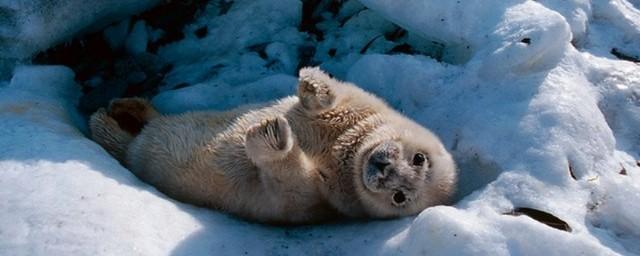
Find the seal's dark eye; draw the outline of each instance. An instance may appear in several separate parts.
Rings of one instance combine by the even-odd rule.
[[[426,159],[425,155],[421,153],[416,153],[413,158],[413,165],[416,166],[422,166],[424,163]]]

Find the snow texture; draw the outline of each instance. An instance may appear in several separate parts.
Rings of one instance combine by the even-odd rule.
[[[5,0],[0,0],[0,79],[4,73],[10,72],[10,68],[18,61],[27,59],[37,53],[50,47],[69,39],[76,34],[92,31],[107,25],[112,22],[140,12],[160,3],[160,0],[95,0],[91,1],[77,0],[31,0],[27,1]]]
[[[217,211],[201,209],[172,200],[137,179],[96,144],[86,138],[86,124],[75,108],[79,94],[71,69],[57,66],[27,66],[16,69],[11,80],[0,83],[0,255],[193,255],[198,254],[239,255],[360,254],[405,255],[640,255],[640,168],[635,160],[640,159],[640,65],[615,58],[612,48],[629,56],[640,56],[640,2],[621,0],[526,1],[522,0],[448,1],[424,0],[345,0],[338,14],[324,13],[317,29],[323,32],[323,41],[297,30],[303,8],[300,1],[237,0],[223,13],[219,5],[209,4],[203,13],[185,29],[186,38],[158,50],[161,58],[175,67],[165,78],[166,85],[152,101],[165,114],[206,109],[227,109],[238,105],[275,99],[295,92],[297,63],[304,58],[341,78],[355,83],[385,99],[390,105],[436,132],[459,164],[461,180],[455,205],[428,208],[419,215],[396,220],[349,222],[300,227],[274,227],[250,223]],[[140,22],[128,36],[117,24],[103,33],[112,46],[124,45],[132,53],[144,52],[153,29]],[[406,42],[442,57],[440,62],[420,54],[389,54],[395,42],[381,35],[398,29],[394,23],[408,30]],[[551,213],[571,226],[571,232],[551,228],[529,217],[504,214],[522,206]],[[200,39],[193,32],[206,25],[208,34]]]

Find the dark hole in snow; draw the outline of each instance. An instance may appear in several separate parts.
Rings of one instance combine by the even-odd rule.
[[[194,35],[195,34],[197,38],[201,39],[208,35],[208,27],[206,26],[204,26],[194,31]]]
[[[388,36],[388,34],[385,34],[385,39],[389,40],[388,37],[397,41],[397,44],[391,49],[384,53],[388,54],[406,54],[415,55],[417,54],[427,56],[439,62],[444,62],[445,54],[447,46],[442,43],[432,40],[416,36],[415,36],[410,40],[402,34],[407,30],[397,30],[399,34],[396,34],[397,38],[394,36]],[[449,62],[452,59],[448,59]]]
[[[388,53],[391,54],[403,53],[404,54],[414,54],[415,52],[411,45],[410,45],[406,43],[402,43],[404,44],[397,45],[392,48]]]
[[[308,33],[316,36],[316,39],[319,41],[323,40],[324,34],[321,30],[319,30],[316,25],[322,20],[317,16],[319,16],[316,12],[319,6],[322,1],[320,0],[308,0],[303,2],[301,17],[302,17],[299,27],[299,31]]]
[[[407,35],[407,30],[406,30],[399,27],[398,28],[388,33],[385,33],[385,39],[389,41],[395,41],[399,39],[405,37],[403,36]]]
[[[308,33],[313,36],[316,41],[323,41],[324,39],[325,29],[320,28],[316,25],[326,20],[334,18],[338,19],[341,27],[353,16],[342,17],[338,17],[338,15],[343,6],[346,1],[338,0],[333,0],[329,1],[325,0],[302,0],[303,7],[302,5],[301,21],[298,27],[299,31]],[[325,15],[329,13],[332,15]]]
[[[126,81],[119,79],[111,79],[113,80],[106,81],[99,86],[87,92],[81,97],[79,102],[78,109],[82,112],[86,114],[90,114],[96,111],[98,108],[103,107],[108,105],[110,100],[121,96],[124,94],[128,85],[127,85]]]
[[[187,1],[164,1],[164,3],[145,12],[138,16],[139,18],[145,20],[148,25],[154,28],[161,29],[164,33],[160,39],[154,42],[150,42],[148,48],[150,52],[155,53],[158,48],[169,43],[183,39],[184,37],[183,29],[185,25],[190,23],[196,18],[199,11],[203,10],[209,0],[191,0]]]
[[[300,47],[299,46],[298,51],[299,61],[297,66],[297,70],[301,69],[303,67],[309,66],[313,66],[317,62],[313,61],[313,57],[315,54],[316,50],[315,46],[311,45],[304,45]]]
[[[628,175],[627,171],[625,167],[621,165],[621,169],[619,173],[619,174],[624,175]]]
[[[171,88],[174,90],[184,88],[190,85],[189,83],[183,82],[178,84],[177,84]]]
[[[569,173],[572,179],[577,180],[577,178],[574,172],[573,166],[570,161],[568,164],[568,167]]]
[[[572,231],[571,227],[564,221],[553,215],[549,213],[531,208],[521,207],[513,210],[503,214],[508,215],[516,216],[525,215],[535,220],[551,227],[557,229],[565,231],[570,232]]]
[[[265,68],[266,67],[270,69],[276,68],[277,64],[281,63],[277,60],[271,60],[265,64]],[[265,73],[260,73],[263,74]]]
[[[36,64],[59,65],[64,65],[73,69],[76,75],[76,80],[81,81],[87,80],[97,73],[101,71],[109,73],[110,66],[119,53],[114,52],[103,37],[101,32],[87,35],[83,38],[73,40],[56,46],[36,55],[33,61]]]
[[[636,163],[637,166],[640,167],[640,160],[637,160]]]
[[[163,66],[159,71],[159,73],[164,74],[165,74],[173,70],[174,67],[173,64],[167,64]]]
[[[218,76],[222,68],[226,67],[225,66],[224,64],[216,64],[212,66],[208,69],[206,76],[211,77],[213,77]],[[217,87],[217,85],[214,85],[214,87]]]
[[[156,94],[157,89],[161,83],[164,77],[164,74],[155,74],[154,76],[147,79],[140,83],[133,84],[129,85],[123,96],[128,97],[138,96],[143,95],[148,93],[151,94]]]
[[[519,42],[521,42],[528,45],[531,44],[531,39],[529,38],[524,38]]]
[[[331,48],[330,50],[329,48],[328,54],[329,56],[334,57],[336,55],[337,49],[335,48]]]
[[[462,45],[447,45],[437,42],[437,38],[423,38],[416,34],[411,34],[407,30],[395,25],[394,25],[380,34],[371,36],[360,46],[359,53],[362,54],[372,53],[401,54],[418,54],[433,58],[439,62],[444,62],[454,64],[461,64],[467,62],[472,54],[468,47],[465,49],[466,44]],[[317,0],[307,0],[303,2],[301,20],[298,30],[310,34],[304,46],[300,46],[299,49],[308,48],[315,48],[318,43],[322,41],[327,34],[334,34],[333,29],[326,26],[323,22],[330,21],[339,23],[338,29],[343,27],[348,21],[360,17],[358,14],[368,9],[365,6],[355,9],[350,4],[347,11],[343,12],[345,1]],[[311,65],[318,64],[319,60],[315,59],[315,51],[309,55],[299,54],[299,63],[298,68]],[[338,47],[335,52],[332,50],[321,49],[326,52],[328,57],[340,57],[345,51]],[[392,42],[394,47],[390,49],[385,46]],[[354,49],[350,49],[346,51],[351,51]]]
[[[38,54],[33,60],[34,64],[64,65],[69,67],[76,73],[76,80],[82,87],[83,94],[78,107],[83,113],[89,114],[101,107],[106,106],[111,99],[126,96],[151,96],[157,92],[157,87],[163,84],[164,75],[173,69],[171,65],[164,65],[159,57],[153,54],[161,46],[180,39],[184,38],[183,31],[184,26],[192,22],[197,15],[196,14],[205,7],[208,0],[192,0],[188,1],[165,1],[161,4],[139,15],[131,17],[131,24],[143,19],[149,27],[163,31],[163,36],[156,41],[149,42],[148,51],[135,56],[129,55],[123,48],[113,49],[104,38],[103,31],[99,31],[82,35],[67,42],[62,43]],[[142,79],[131,79],[131,74],[145,74],[137,77]]]
[[[97,72],[101,82],[90,86],[88,82],[80,80],[79,83],[85,87],[83,89],[84,93],[80,100],[79,108],[83,113],[90,114],[97,110],[98,108],[106,106],[111,99],[120,97],[143,96],[149,97],[157,93],[158,87],[162,85],[165,74],[172,70],[172,65],[163,65],[162,61],[155,55],[148,53],[143,53],[133,57],[126,55],[119,56],[110,64]]]
[[[619,50],[620,49],[614,48],[609,52],[616,57],[621,60],[629,61],[637,63],[640,63],[640,57],[625,53],[624,53]]]
[[[254,45],[253,45],[246,48],[257,53],[263,59],[268,59],[268,56],[266,52],[266,48],[268,44],[269,43],[262,43]]]

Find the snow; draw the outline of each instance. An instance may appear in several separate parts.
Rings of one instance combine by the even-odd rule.
[[[198,84],[174,91],[164,92],[154,97],[153,103],[160,112],[165,113],[180,113],[186,110],[191,110],[224,109],[244,104],[269,101],[275,98],[280,98],[288,96],[296,90],[297,78],[292,76],[281,74],[277,74],[260,79],[256,81],[238,86],[232,86],[226,83],[212,84]]]
[[[71,38],[78,33],[93,31],[107,25],[112,22],[143,11],[158,4],[161,0],[99,0],[95,1],[73,0],[62,1],[52,0],[32,0],[28,1],[0,0],[0,79],[9,74],[15,63],[28,58],[39,52]]]
[[[640,255],[640,168],[636,162],[640,157],[640,65],[616,59],[610,50],[615,48],[631,56],[640,56],[640,14],[637,1],[614,0],[528,1],[437,1],[347,0],[337,14],[321,13],[317,29],[323,33],[323,41],[297,30],[303,6],[299,1],[238,0],[224,13],[213,3],[185,29],[185,39],[158,49],[162,60],[175,66],[152,101],[162,112],[171,113],[208,109],[228,109],[242,104],[262,102],[294,93],[298,63],[317,64],[339,78],[351,81],[385,99],[390,105],[437,133],[458,162],[461,178],[455,205],[430,207],[417,216],[393,220],[351,221],[300,227],[275,227],[246,222],[220,212],[198,208],[172,200],[139,180],[86,136],[86,123],[75,108],[80,92],[70,69],[58,66],[25,66],[15,69],[12,79],[0,83],[0,255],[123,254],[152,255],[220,254],[224,255],[303,254],[464,255]],[[143,53],[154,29],[140,21],[128,32],[125,21],[109,28],[103,33],[112,47],[124,47],[132,53]],[[528,217],[505,215],[519,206],[548,212],[568,223],[571,232],[554,229]],[[394,23],[408,30],[408,35],[398,40],[442,59],[421,55],[389,53],[399,43],[382,35],[396,31]],[[199,39],[193,31],[206,26],[209,33]]]
[[[156,234],[154,230],[166,227],[173,229],[186,227],[197,228],[197,222],[188,215],[176,210],[177,206],[170,202],[158,199],[157,193],[142,190],[145,186],[116,162],[106,156],[104,151],[86,138],[73,122],[74,107],[70,105],[79,95],[73,79],[73,72],[66,67],[32,67],[18,69],[9,85],[4,87],[0,93],[2,124],[0,130],[4,140],[0,140],[2,178],[0,182],[0,206],[3,210],[0,237],[0,254],[11,255],[110,253],[126,254],[136,250],[143,254],[156,254],[172,248],[178,241],[162,241],[166,236]],[[143,210],[163,219],[149,218],[147,214],[138,214]],[[171,223],[165,223],[164,218],[172,218]],[[137,227],[130,225],[130,221],[135,221]],[[173,230],[177,236],[180,230]],[[152,243],[153,247],[143,246]]]
[[[125,42],[129,33],[129,27],[130,21],[127,19],[122,21],[105,28],[103,35],[104,38],[113,50],[119,49]]]
[[[133,55],[145,52],[147,47],[147,44],[149,40],[149,37],[146,25],[144,21],[138,21],[133,27],[132,31],[128,36],[126,40],[126,49],[129,53]]]
[[[447,45],[452,49],[450,55],[454,58],[467,58],[467,52],[461,49],[470,49],[475,58],[479,60],[484,68],[483,76],[494,77],[508,74],[514,72],[536,72],[551,65],[555,64],[568,43],[566,39],[570,38],[570,31],[562,16],[545,8],[535,1],[448,1],[444,4],[439,1],[407,1],[402,4],[395,4],[395,1],[370,1],[364,0],[364,4],[411,31],[416,32],[427,38],[432,38]],[[531,41],[527,44],[522,42],[526,37]],[[432,15],[423,15],[426,10]],[[409,19],[403,17],[415,17]]]
[[[173,72],[166,77],[165,81],[169,88],[181,83],[195,84],[204,81],[214,83],[221,82],[233,85],[249,83],[261,78],[269,74],[283,73],[291,75],[296,74],[295,66],[298,62],[297,49],[303,42],[303,34],[296,29],[300,21],[302,2],[295,0],[285,0],[281,1],[235,1],[225,15],[219,15],[218,5],[209,4],[203,15],[186,29],[186,39],[159,49],[159,55],[176,66]],[[194,31],[205,26],[208,30],[207,36],[200,38],[195,36]],[[261,58],[260,54],[266,54],[266,59]]]

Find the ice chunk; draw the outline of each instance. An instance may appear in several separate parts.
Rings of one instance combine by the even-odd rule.
[[[106,28],[103,32],[103,35],[110,47],[114,50],[121,48],[124,44],[126,39],[129,32],[129,26],[131,20],[127,19]]]
[[[134,55],[139,54],[145,52],[148,44],[149,38],[147,27],[145,21],[138,21],[134,26],[131,32],[128,36],[126,40],[126,49],[130,54]]]
[[[75,74],[72,70],[64,66],[23,66],[17,68],[9,85],[9,88],[20,90],[43,96],[54,97],[68,101],[74,102],[80,95],[79,86],[76,85],[74,81]]]

